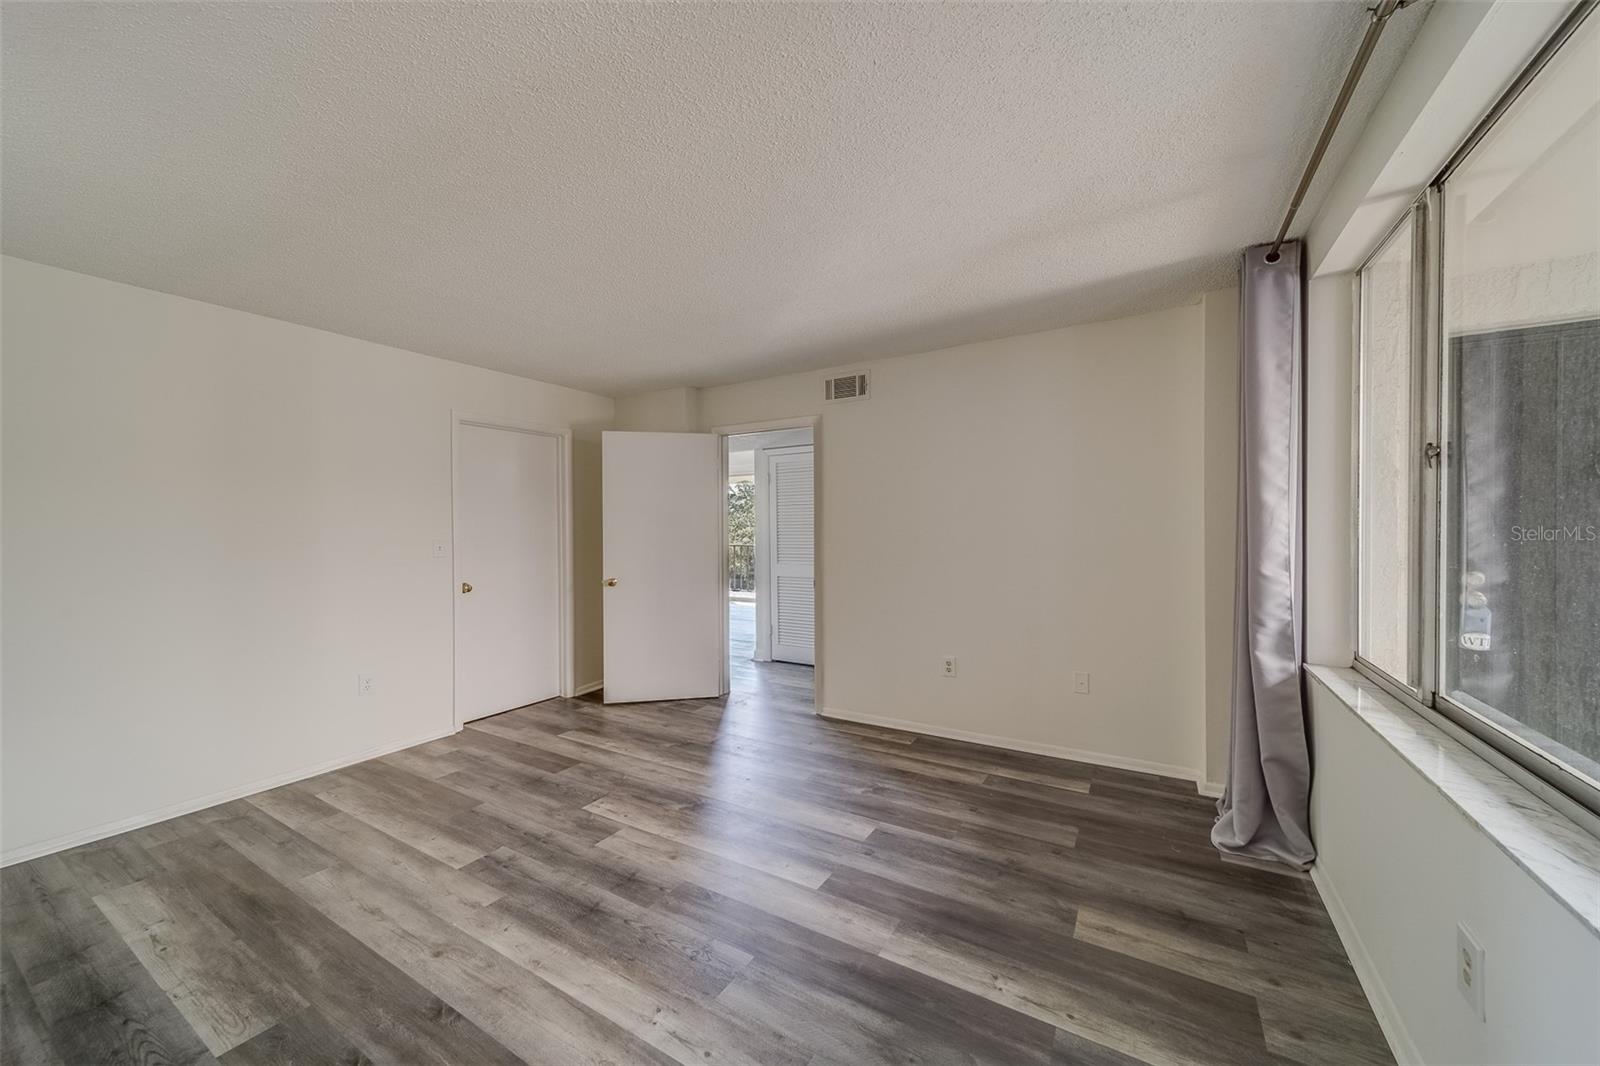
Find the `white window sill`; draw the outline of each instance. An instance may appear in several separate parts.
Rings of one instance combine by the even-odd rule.
[[[1484,834],[1596,934],[1600,936],[1600,841],[1560,812],[1472,752],[1421,716],[1352,669],[1307,665],[1306,672],[1385,741]]]

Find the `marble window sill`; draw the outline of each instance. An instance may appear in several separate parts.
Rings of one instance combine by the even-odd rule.
[[[1483,833],[1596,934],[1600,937],[1600,841],[1533,793],[1479,757],[1424,718],[1352,669],[1307,665],[1307,673],[1386,742]]]

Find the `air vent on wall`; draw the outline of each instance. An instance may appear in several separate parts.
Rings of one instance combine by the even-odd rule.
[[[868,396],[869,377],[866,371],[824,379],[824,402],[835,402],[864,399]]]

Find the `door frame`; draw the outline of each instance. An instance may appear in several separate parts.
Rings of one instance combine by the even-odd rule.
[[[574,635],[572,549],[572,430],[568,427],[552,426],[497,416],[481,416],[451,410],[451,533],[450,546],[451,568],[451,700],[453,731],[460,731],[463,726],[457,704],[456,653],[459,636],[459,586],[462,580],[457,551],[457,537],[460,527],[459,507],[461,474],[461,429],[467,426],[555,438],[557,448],[558,488],[556,492],[559,582],[559,690],[562,697],[573,698],[575,658]]]
[[[819,534],[823,527],[824,495],[821,490],[824,474],[821,443],[822,431],[820,414],[756,422],[720,425],[709,429],[721,439],[722,528],[720,552],[722,560],[718,576],[719,594],[725,602],[727,598],[728,539],[727,485],[727,440],[730,436],[790,429],[810,429],[812,434],[814,493],[813,519],[814,527],[813,565],[815,574],[813,695],[814,713],[822,715],[824,688],[824,612],[823,608],[824,538]],[[730,691],[730,658],[728,644],[728,610],[722,610],[722,686],[724,694]]]

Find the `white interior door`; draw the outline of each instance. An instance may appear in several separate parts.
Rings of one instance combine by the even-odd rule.
[[[815,659],[814,637],[815,627],[814,511],[815,491],[813,449],[811,445],[767,450],[766,455],[767,485],[758,487],[758,503],[763,491],[770,503],[768,585],[763,591],[767,598],[771,629],[771,655],[774,660],[814,665]]]
[[[726,590],[722,570],[723,500],[721,440],[714,434],[623,432],[602,433],[604,597],[604,701],[610,703],[712,697],[722,694]]]
[[[552,435],[464,424],[458,426],[455,509],[456,703],[458,721],[468,721],[561,695],[560,439]]]

